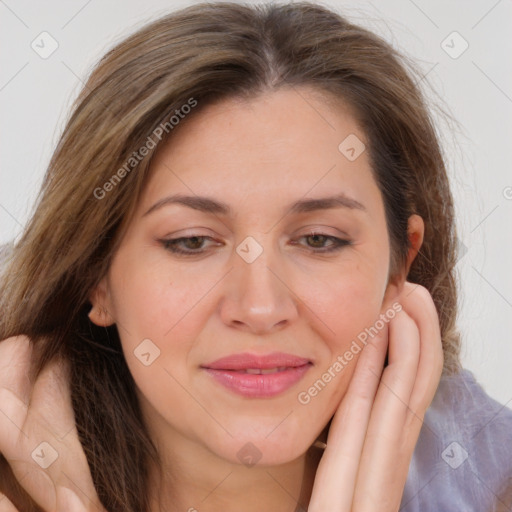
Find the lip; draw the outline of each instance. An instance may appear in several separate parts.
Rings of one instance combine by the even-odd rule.
[[[300,381],[312,364],[310,360],[290,354],[276,352],[263,355],[246,353],[234,354],[217,360],[201,367],[218,382],[230,390],[240,395],[253,398],[269,398],[281,394]],[[260,371],[271,370],[278,369],[271,373],[256,373]],[[251,373],[245,372],[252,369]]]

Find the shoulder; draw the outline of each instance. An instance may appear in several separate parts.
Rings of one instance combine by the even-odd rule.
[[[464,369],[456,375],[443,376],[433,401],[426,414],[418,442],[411,463],[403,498],[401,512],[418,512],[462,510],[469,511],[489,511],[498,510],[498,505],[510,488],[512,481],[512,410],[490,397],[476,380],[470,371]]]

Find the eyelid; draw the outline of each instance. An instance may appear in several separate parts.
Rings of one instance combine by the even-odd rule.
[[[295,236],[315,235],[315,234],[328,236],[332,236],[337,238],[342,237],[349,239],[353,238],[349,233],[333,226],[325,226],[312,225],[308,226],[305,226],[306,232],[302,232],[302,227]],[[335,234],[329,232],[329,230],[335,231]]]
[[[327,226],[309,225],[307,226],[303,226],[295,233],[290,236],[294,238],[315,235],[321,235],[329,237],[339,238],[342,237],[351,240],[353,237],[347,232],[332,226]],[[192,238],[196,237],[216,239],[218,235],[208,228],[198,227],[188,228],[168,233],[158,239],[161,240],[174,240],[180,238]],[[335,234],[327,232],[327,228],[334,230]],[[200,231],[204,229],[209,233],[207,234],[200,232]],[[306,229],[303,233],[302,229]]]
[[[322,255],[335,254],[339,252],[345,247],[353,245],[353,241],[349,237],[343,238],[325,233],[320,230],[311,230],[301,235],[292,238],[291,245],[298,246],[304,251],[312,255]],[[215,241],[212,237],[195,233],[188,236],[180,236],[169,238],[157,239],[158,242],[168,251],[178,257],[189,257],[205,255],[209,252],[211,245],[215,246],[222,245],[222,242]],[[303,245],[296,241],[311,236],[318,236],[323,237],[331,243],[326,246],[318,248]],[[189,249],[180,249],[178,244],[195,238],[204,239],[202,242],[206,240],[213,241],[207,248]]]
[[[198,236],[205,237],[215,237],[219,235],[209,228],[198,226],[191,228],[185,228],[181,230],[169,232],[165,234],[162,238],[179,238],[200,237]],[[203,230],[207,232],[207,234],[203,233]]]

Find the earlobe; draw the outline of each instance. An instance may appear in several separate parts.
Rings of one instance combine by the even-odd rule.
[[[95,324],[102,327],[106,327],[114,324],[115,320],[110,312],[110,302],[108,299],[106,280],[102,278],[102,280],[90,295],[90,300],[92,307],[88,315],[90,320]]]
[[[115,322],[112,316],[106,308],[98,305],[93,305],[89,313],[88,314],[89,318],[92,322],[98,326],[106,327],[114,324]]]

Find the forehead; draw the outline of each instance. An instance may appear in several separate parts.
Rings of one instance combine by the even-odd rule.
[[[378,192],[365,147],[367,143],[365,136],[348,106],[324,96],[314,89],[303,87],[282,89],[261,94],[251,99],[231,98],[202,108],[199,101],[199,108],[158,150],[151,164],[151,172],[143,199],[144,206],[159,199],[164,192],[215,196],[229,203],[268,202],[270,196],[274,204],[307,195],[343,193],[371,201]]]

